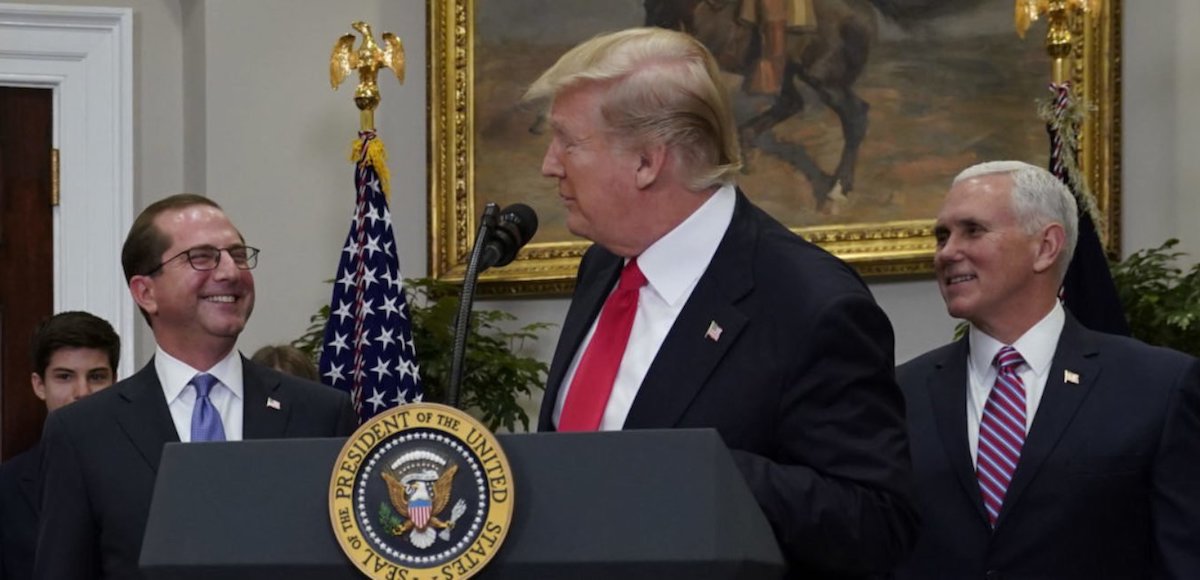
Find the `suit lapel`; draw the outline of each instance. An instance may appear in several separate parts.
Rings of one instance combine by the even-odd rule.
[[[117,420],[121,428],[153,470],[157,471],[164,443],[180,441],[179,440],[152,358],[138,373],[116,388],[120,388],[119,396],[123,403],[117,410]]]
[[[1084,328],[1068,313],[1067,318],[1059,340],[1040,403],[1025,442],[1017,468],[1007,492],[997,523],[997,527],[1003,524],[1006,514],[1011,511],[1048,457],[1074,417],[1080,405],[1090,392],[1101,371],[1097,356],[1098,352]],[[1065,371],[1070,371],[1079,376],[1078,384],[1068,383],[1064,380]]]
[[[736,302],[753,289],[751,266],[758,234],[749,203],[739,191],[732,221],[719,247],[663,342],[640,387],[624,424],[625,429],[670,427],[675,425],[744,328],[749,319],[736,306]],[[721,329],[715,340],[707,334],[713,324]]]
[[[938,433],[951,470],[959,481],[984,525],[989,525],[970,452],[967,429],[967,401],[966,397],[969,381],[967,374],[967,359],[969,352],[969,341],[964,337],[950,349],[947,356],[937,364],[935,372],[928,378],[927,388],[932,404]]]
[[[547,378],[538,424],[541,431],[552,430],[552,415],[564,377],[581,343],[601,309],[611,289],[618,279],[624,260],[599,248],[593,249],[604,254],[597,257],[597,262],[594,266],[595,272],[587,272],[587,279],[580,277],[568,311]]]
[[[242,357],[244,398],[243,403],[243,439],[259,439],[282,438],[285,434],[286,428],[293,404],[280,388],[281,383],[279,377],[250,361]],[[269,400],[275,402],[268,406]]]

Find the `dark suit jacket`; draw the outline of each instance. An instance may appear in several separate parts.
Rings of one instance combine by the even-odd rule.
[[[728,445],[789,559],[792,575],[813,578],[889,571],[910,548],[917,524],[910,497],[910,470],[901,396],[894,379],[892,329],[860,278],[847,265],[788,231],[739,193],[732,221],[710,263],[664,341],[635,398],[623,428],[716,428]],[[551,366],[539,420],[539,430],[552,430],[551,414],[566,370],[619,274],[623,259],[595,245],[586,253],[579,270],[576,289]],[[705,337],[712,321],[724,330],[717,341]]]
[[[32,577],[34,552],[36,540],[41,453],[40,446],[36,446],[12,458],[0,465],[0,580],[26,580]]]
[[[1068,315],[1040,402],[994,532],[988,526],[969,450],[966,424],[967,338],[939,348],[899,367],[898,376],[907,399],[914,468],[924,523],[912,560],[898,570],[899,578],[1063,578],[1200,578],[1200,365],[1193,357],[1126,338],[1089,331]],[[1065,370],[1078,374],[1078,384],[1066,381]]]
[[[105,578],[143,578],[138,569],[138,559],[163,444],[179,440],[152,360],[140,372],[98,393],[61,408],[48,417],[42,440],[45,464],[41,523],[34,577],[45,580]],[[244,439],[346,436],[358,425],[346,393],[312,382],[288,376],[243,358],[244,402]],[[265,406],[268,395],[280,403],[278,410]]]

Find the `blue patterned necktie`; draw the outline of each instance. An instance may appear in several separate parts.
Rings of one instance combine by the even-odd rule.
[[[190,383],[195,387],[197,394],[192,414],[191,435],[191,441],[195,442],[206,441],[225,441],[225,435],[221,418],[209,397],[212,387],[219,383],[215,376],[205,373],[198,373]]]

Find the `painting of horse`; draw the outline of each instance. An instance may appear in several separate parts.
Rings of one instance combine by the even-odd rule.
[[[811,185],[817,208],[822,210],[830,200],[841,201],[853,190],[855,165],[859,146],[866,133],[869,106],[853,89],[865,66],[877,35],[876,9],[866,0],[811,0],[814,17],[811,25],[786,33],[785,60],[781,89],[769,107],[741,122],[739,128],[743,149],[749,150],[758,137],[805,109],[805,99],[798,86],[806,84],[837,117],[844,140],[836,168],[831,173],[822,170],[803,146],[796,147],[789,160]],[[763,51],[762,35],[756,25],[739,17],[739,7],[745,0],[645,0],[646,25],[682,30],[696,37],[713,53],[722,69],[746,78]]]
[[[539,113],[518,102],[527,85],[570,47],[594,35],[633,26],[659,26],[687,31],[704,43],[718,59],[732,95],[747,167],[738,185],[765,210],[797,230],[932,219],[955,172],[975,162],[1003,158],[1045,163],[1047,145],[1043,126],[1036,114],[1036,100],[1047,96],[1049,63],[1040,41],[1018,39],[1012,26],[1012,0],[809,0],[814,18],[811,26],[787,31],[783,87],[774,95],[753,94],[745,89],[749,67],[762,50],[761,33],[737,13],[743,0],[476,0],[473,4],[473,203],[526,201],[542,215],[538,242],[575,241],[565,229],[553,181],[542,177],[539,172],[548,137],[535,131]]]
[[[752,150],[758,137],[804,110],[806,103],[799,86],[807,86],[825,106],[837,116],[842,137],[842,147],[836,166],[831,173],[822,170],[802,144],[793,148],[787,160],[810,182],[817,210],[826,209],[829,202],[845,202],[853,189],[858,150],[867,131],[869,105],[855,90],[855,85],[867,64],[873,45],[877,43],[879,17],[911,19],[945,10],[951,0],[917,0],[901,5],[895,0],[796,0],[810,3],[811,23],[787,30],[785,46],[786,58],[781,89],[768,107],[740,123],[740,136],[744,150]],[[748,78],[755,61],[763,52],[762,33],[755,24],[739,17],[744,3],[760,0],[644,0],[645,25],[681,30],[693,35],[713,53],[722,69]],[[957,9],[969,8],[970,0],[958,0]]]

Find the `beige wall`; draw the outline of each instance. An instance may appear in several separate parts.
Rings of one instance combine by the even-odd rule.
[[[54,0],[54,4],[85,4],[133,7],[135,15],[136,205],[185,188],[206,192],[224,205],[248,238],[265,252],[256,275],[260,302],[240,346],[245,351],[295,337],[306,327],[308,315],[327,299],[328,287],[320,282],[332,277],[353,201],[351,168],[344,156],[358,122],[347,85],[336,93],[328,88],[326,63],[331,45],[353,20],[366,19],[403,37],[410,62],[407,84],[399,88],[393,79],[382,79],[384,100],[379,113],[379,128],[389,147],[394,190],[393,211],[404,273],[412,277],[426,272],[424,0],[94,0],[90,2]],[[1200,19],[1200,4],[1190,0],[1154,1],[1154,11],[1134,13],[1128,5],[1125,11],[1124,154],[1124,251],[1158,244],[1169,236],[1182,237],[1187,250],[1200,253],[1200,239],[1193,226],[1200,214],[1200,199],[1190,189],[1200,181],[1200,166],[1192,158],[1200,146],[1200,117],[1189,104],[1200,102],[1200,71],[1192,62],[1200,53],[1200,39],[1186,25]],[[892,320],[897,334],[897,359],[903,361],[948,339],[954,323],[944,313],[932,281],[872,282],[872,289]],[[563,298],[482,303],[511,310],[524,320],[561,321],[567,304]],[[546,336],[535,353],[548,359],[556,336]],[[146,360],[153,344],[143,331],[137,358]]]

